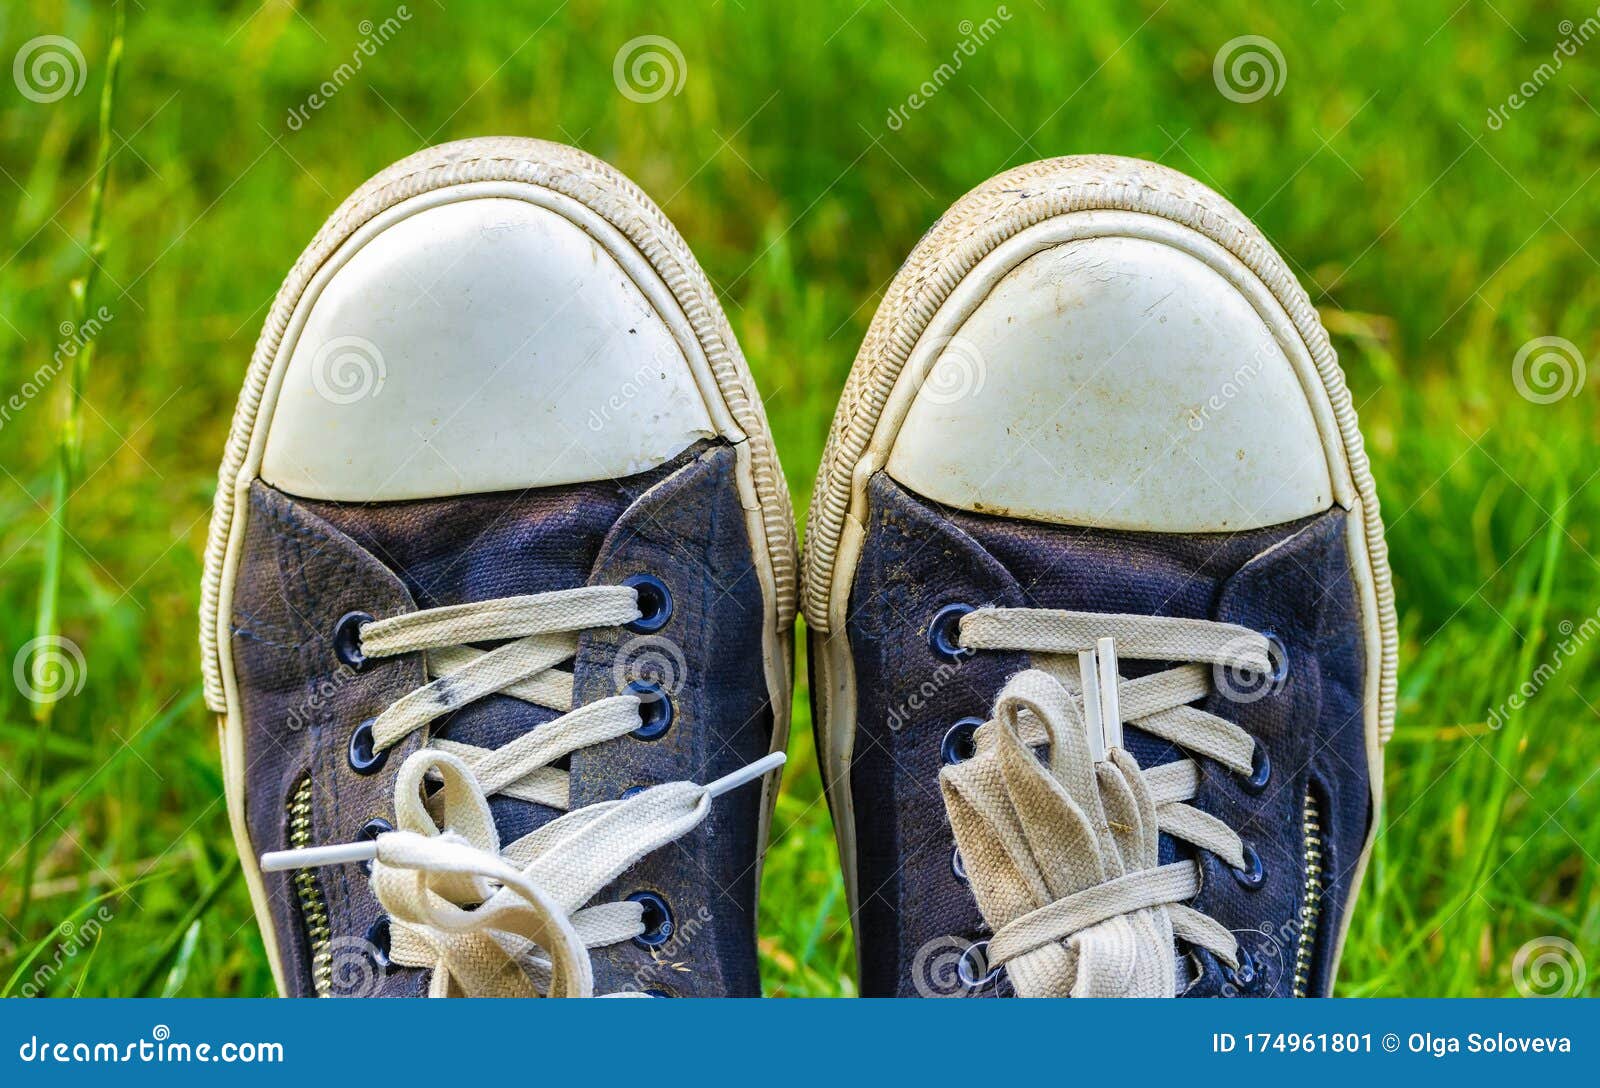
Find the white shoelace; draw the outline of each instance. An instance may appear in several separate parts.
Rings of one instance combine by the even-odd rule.
[[[423,651],[430,682],[390,705],[372,724],[373,749],[384,752],[436,718],[497,692],[565,713],[496,750],[433,737],[402,764],[395,785],[396,828],[373,841],[279,852],[262,856],[264,871],[374,859],[370,885],[391,920],[390,959],[396,964],[431,969],[430,996],[592,996],[595,981],[588,951],[645,934],[641,902],[584,904],[640,858],[687,833],[705,819],[714,798],[779,766],[784,758],[776,753],[708,785],[680,782],[657,785],[628,798],[569,809],[569,773],[552,765],[563,756],[641,728],[640,697],[620,694],[573,709],[573,676],[554,667],[575,655],[581,631],[627,624],[641,617],[634,588],[597,586],[430,609],[364,624],[360,651],[373,658]],[[565,815],[502,846],[487,802],[496,793],[567,811]],[[509,640],[492,651],[473,649],[467,643]],[[437,783],[437,791],[425,798],[425,785]]]
[[[1242,869],[1246,866],[1243,841],[1225,822],[1190,805],[1198,787],[1198,765],[1188,758],[1143,770],[1119,741],[1122,721],[1245,775],[1251,774],[1255,741],[1237,725],[1189,705],[1211,693],[1213,666],[1265,675],[1273,669],[1267,637],[1243,627],[1210,621],[1032,609],[987,608],[962,617],[959,640],[965,648],[1030,652],[1034,666],[1010,678],[996,701],[993,718],[976,730],[974,756],[942,770],[940,784],[966,873],[981,912],[994,933],[986,954],[989,968],[1005,967],[1014,988],[1023,996],[1173,996],[1180,976],[1174,937],[1207,950],[1230,968],[1239,966],[1234,934],[1187,903],[1200,891],[1201,868],[1194,859],[1160,865],[1158,832],[1165,832]],[[1115,657],[1188,663],[1132,680],[1116,678]],[[1113,644],[1108,687],[1094,678]],[[1031,749],[1048,743],[1047,762]]]

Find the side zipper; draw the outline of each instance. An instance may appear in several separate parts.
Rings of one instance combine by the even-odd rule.
[[[328,997],[332,987],[331,929],[325,901],[314,869],[305,868],[294,871],[293,884],[308,942],[313,988],[318,997]],[[313,789],[311,777],[307,774],[298,781],[288,800],[288,848],[299,849],[313,845],[312,803]]]
[[[1320,804],[1309,782],[1303,799],[1302,824],[1305,870],[1302,902],[1300,910],[1300,929],[1295,958],[1292,994],[1296,998],[1309,996],[1313,959],[1318,943],[1324,888],[1323,874],[1324,844]]]

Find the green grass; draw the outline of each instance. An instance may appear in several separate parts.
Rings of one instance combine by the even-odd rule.
[[[1547,405],[1517,395],[1512,360],[1532,337],[1562,336],[1599,361],[1600,102],[1591,92],[1600,43],[1589,41],[1496,128],[1487,119],[1562,41],[1560,20],[1594,15],[1592,4],[1441,0],[1401,5],[1007,1],[999,30],[900,125],[888,119],[996,6],[827,3],[676,6],[407,1],[412,18],[296,131],[287,118],[392,8],[372,4],[147,0],[131,7],[111,157],[99,299],[110,312],[83,393],[82,461],[61,552],[59,629],[84,654],[85,686],[60,702],[41,741],[32,703],[0,681],[0,979],[54,994],[265,994],[272,988],[223,813],[214,726],[199,697],[194,615],[209,499],[238,383],[277,283],[323,218],[370,173],[427,143],[492,132],[575,142],[615,164],[655,195],[690,240],[721,295],[762,388],[793,492],[803,506],[837,393],[882,290],[922,231],[959,195],[998,170],[1045,155],[1102,150],[1156,159],[1208,181],[1252,216],[1292,262],[1332,329],[1360,409],[1388,522],[1403,636],[1399,729],[1388,751],[1387,820],[1346,949],[1343,992],[1390,995],[1512,994],[1518,950],[1543,937],[1569,939],[1588,957],[1586,992],[1600,993],[1597,733],[1599,599],[1596,386]],[[0,68],[40,34],[72,38],[88,62],[82,92],[45,104],[0,91],[0,648],[4,669],[35,633],[66,375],[10,406],[62,339],[71,281],[86,274],[98,94],[112,24],[107,4],[24,0],[0,8]],[[848,923],[802,695],[764,888],[762,954],[771,993],[852,993]],[[611,66],[621,44],[644,33],[671,37],[687,62],[681,94],[639,104],[618,93]],[[1280,93],[1242,104],[1218,93],[1211,66],[1222,43],[1246,33],[1270,37],[1286,61]],[[25,770],[40,744],[44,758],[32,906],[19,927],[30,807]],[[1538,691],[1503,722],[1489,715],[1527,682]]]

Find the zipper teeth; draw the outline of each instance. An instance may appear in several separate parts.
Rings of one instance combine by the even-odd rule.
[[[329,997],[332,986],[331,928],[325,901],[313,869],[303,868],[295,871],[293,883],[310,947],[312,981],[317,997]],[[312,805],[313,789],[311,777],[307,774],[297,784],[290,797],[288,808],[288,846],[294,850],[312,845]]]
[[[1293,983],[1293,997],[1308,997],[1312,967],[1322,910],[1324,853],[1320,806],[1309,784],[1304,797],[1302,813],[1302,828],[1304,844],[1305,876],[1300,914],[1300,930],[1296,952]]]

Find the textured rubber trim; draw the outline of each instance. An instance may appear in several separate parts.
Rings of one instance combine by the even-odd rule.
[[[804,550],[803,606],[809,628],[825,635],[829,630],[829,600],[840,543],[851,504],[854,471],[867,450],[892,389],[924,328],[964,276],[1003,241],[1050,217],[1081,211],[1118,210],[1151,214],[1177,222],[1222,245],[1255,273],[1283,305],[1308,349],[1323,382],[1340,431],[1351,476],[1359,498],[1374,586],[1381,645],[1379,668],[1379,739],[1386,742],[1394,727],[1398,635],[1393,592],[1378,501],[1351,398],[1331,344],[1304,289],[1260,231],[1233,205],[1193,179],[1157,164],[1114,156],[1074,156],[1040,161],[999,174],[966,194],[926,233],[894,279],[876,313],[843,390],[816,479]]]
[[[643,254],[679,302],[710,365],[732,418],[746,434],[773,574],[780,631],[792,622],[796,607],[797,567],[793,510],[760,400],[746,363],[709,282],[675,227],[641,190],[612,167],[575,148],[534,139],[493,137],[459,141],[421,151],[388,167],[357,190],[329,218],[286,276],[256,345],[235,414],[219,474],[202,581],[200,642],[206,701],[213,711],[227,712],[217,645],[217,613],[238,475],[247,458],[258,408],[287,326],[302,295],[320,266],[361,226],[394,205],[425,192],[472,182],[513,181],[542,187],[581,202],[621,232]]]

